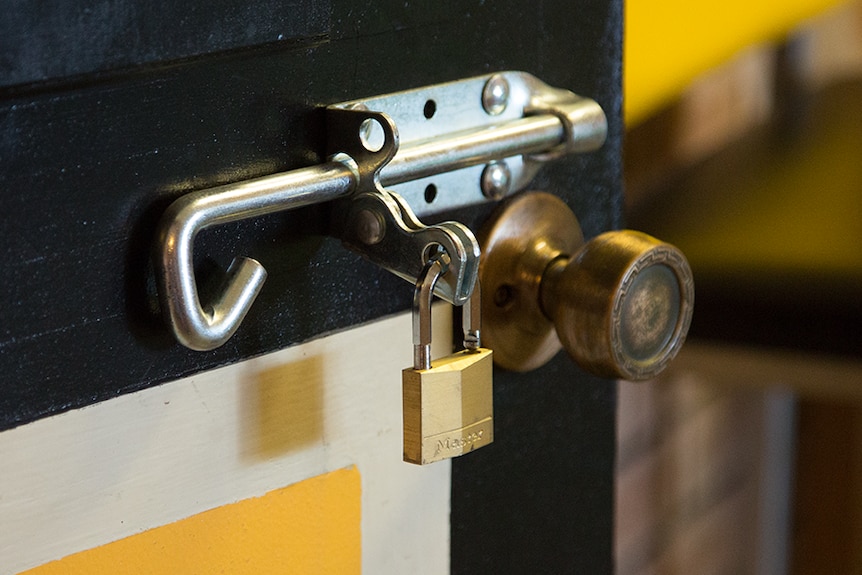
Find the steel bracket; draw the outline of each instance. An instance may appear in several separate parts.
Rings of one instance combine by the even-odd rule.
[[[189,193],[175,200],[160,220],[153,258],[163,314],[179,342],[194,350],[211,350],[223,344],[236,331],[265,281],[266,271],[258,261],[238,256],[231,264],[223,290],[210,302],[200,302],[193,267],[193,248],[196,235],[207,227],[323,202],[335,201],[333,229],[345,246],[413,283],[433,250],[444,251],[449,261],[448,272],[437,282],[436,295],[459,306],[472,294],[478,272],[479,246],[473,234],[465,225],[452,221],[425,227],[417,217],[500,199],[528,185],[541,163],[568,153],[596,150],[604,143],[607,132],[606,116],[595,101],[548,86],[524,72],[505,72],[327,106],[329,160],[320,165]]]

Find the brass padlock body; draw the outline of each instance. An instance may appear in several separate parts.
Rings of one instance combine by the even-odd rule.
[[[426,464],[465,454],[493,442],[493,418],[492,351],[483,347],[476,350],[466,350],[433,362],[429,370],[404,369],[402,374],[403,404],[404,461],[417,464]]]

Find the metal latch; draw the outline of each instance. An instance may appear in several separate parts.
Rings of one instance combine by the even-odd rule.
[[[205,228],[336,199],[333,227],[345,246],[414,283],[431,250],[441,250],[451,260],[445,281],[438,282],[435,295],[460,306],[471,296],[478,271],[479,245],[469,228],[455,221],[425,227],[416,216],[499,199],[526,186],[542,163],[568,153],[594,151],[604,143],[607,131],[606,117],[597,103],[565,90],[551,88],[526,72],[505,72],[327,106],[329,160],[323,164],[185,194],[173,202],[160,221],[154,255],[160,302],[168,324],[181,344],[196,350],[211,350],[221,345],[235,333],[265,281],[266,271],[260,263],[248,257],[235,257],[228,270],[224,289],[210,302],[200,301],[193,268],[194,237]]]

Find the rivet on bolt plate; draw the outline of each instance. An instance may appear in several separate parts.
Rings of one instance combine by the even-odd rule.
[[[379,214],[367,209],[362,209],[357,216],[357,233],[359,240],[368,245],[374,245],[380,242],[383,238],[385,234],[385,222]]]
[[[509,85],[504,75],[496,74],[489,78],[483,89],[482,98],[483,107],[488,114],[493,115],[499,115],[506,109],[509,97]]]
[[[509,193],[511,184],[511,173],[505,161],[496,161],[487,165],[483,171],[481,177],[481,188],[484,196],[495,201],[503,198]]]

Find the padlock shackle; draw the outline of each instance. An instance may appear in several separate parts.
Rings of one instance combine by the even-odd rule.
[[[464,348],[473,351],[478,350],[481,346],[481,289],[478,278],[477,278],[473,293],[469,299],[462,307],[462,325],[464,337],[463,342]]]
[[[413,302],[413,323],[414,365],[415,370],[426,370],[431,368],[431,355],[430,350],[432,335],[431,302],[433,298],[435,285],[440,278],[447,271],[442,254],[438,254],[431,257],[426,263],[418,277],[415,286]]]

